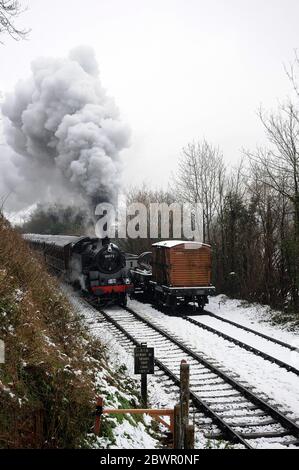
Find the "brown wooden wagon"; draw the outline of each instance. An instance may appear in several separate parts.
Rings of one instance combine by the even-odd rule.
[[[191,242],[179,240],[172,240],[157,243],[152,246],[152,257],[151,261],[152,269],[150,273],[140,269],[134,270],[133,274],[135,282],[141,286],[148,296],[160,303],[165,303],[175,312],[178,303],[183,303],[187,304],[191,302],[201,310],[208,301],[208,296],[214,293],[215,289],[211,284],[211,267],[212,261],[210,245],[196,242]]]

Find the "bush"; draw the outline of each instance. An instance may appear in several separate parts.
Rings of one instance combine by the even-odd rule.
[[[56,281],[47,273],[45,268],[32,253],[20,235],[15,232],[4,218],[0,216],[0,338],[5,341],[6,356],[5,364],[0,365],[0,447],[30,447],[69,448],[79,446],[82,439],[90,429],[94,402],[94,379],[97,368],[101,367],[102,349],[100,344],[95,345],[77,319],[66,299],[60,291]],[[93,350],[97,350],[98,358],[92,357]]]

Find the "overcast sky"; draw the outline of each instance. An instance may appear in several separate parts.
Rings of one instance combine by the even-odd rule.
[[[294,48],[299,48],[299,0],[83,0],[27,0],[28,10],[18,22],[32,29],[27,41],[15,42],[5,36],[5,46],[0,45],[0,90],[4,93],[12,89],[15,82],[29,74],[30,62],[38,56],[64,56],[77,45],[86,44],[94,48],[100,64],[101,80],[110,95],[114,97],[122,115],[132,129],[131,149],[125,151],[125,183],[135,183],[143,179],[154,185],[166,184],[171,171],[176,168],[181,148],[190,141],[204,137],[221,148],[227,161],[237,162],[242,147],[251,148],[264,140],[256,112],[261,103],[265,108],[275,107],[278,99],[283,99],[291,89],[283,69],[283,64],[292,61]]]

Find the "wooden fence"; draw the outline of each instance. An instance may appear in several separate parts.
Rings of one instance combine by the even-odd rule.
[[[102,397],[97,398],[94,431],[96,435],[100,435],[101,431],[101,420],[103,415],[132,414],[147,414],[165,426],[169,431],[172,437],[172,447],[176,449],[194,449],[194,425],[189,423],[189,411],[190,391],[189,387],[190,367],[185,361],[182,361],[180,367],[180,401],[173,408],[167,409],[150,409],[146,408],[134,409],[112,409],[104,408],[104,401]],[[169,417],[169,423],[162,418],[166,416]]]

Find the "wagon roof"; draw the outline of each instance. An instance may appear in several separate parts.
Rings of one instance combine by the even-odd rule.
[[[203,243],[194,241],[180,240],[166,240],[168,241],[164,241],[156,243],[151,246],[155,246],[160,247],[172,248],[176,246],[183,245],[191,245],[191,247],[195,249],[197,248],[204,247],[202,246],[210,247],[210,245]]]

